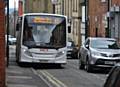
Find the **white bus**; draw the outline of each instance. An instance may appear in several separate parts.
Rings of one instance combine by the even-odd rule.
[[[32,63],[45,63],[62,64],[66,64],[67,60],[66,52],[67,50],[66,43],[67,45],[67,20],[66,16],[54,14],[42,13],[26,13],[28,14],[23,14],[22,16],[18,18],[17,29],[17,37],[16,54],[16,61],[19,63],[27,62]]]

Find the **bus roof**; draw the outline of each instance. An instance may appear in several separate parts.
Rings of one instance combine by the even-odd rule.
[[[26,13],[21,16],[32,15],[42,15],[55,16],[66,17],[67,19],[67,16],[63,15],[56,14],[46,13]]]

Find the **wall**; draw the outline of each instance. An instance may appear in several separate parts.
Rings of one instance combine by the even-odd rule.
[[[90,0],[88,3],[88,35],[92,37],[98,36],[101,37],[105,37],[106,35],[105,36],[106,32],[106,28],[107,28],[105,24],[106,24],[107,20],[106,18],[107,8],[107,4],[108,6],[107,0],[105,2],[101,2],[101,0]]]
[[[33,13],[33,12],[37,13],[41,12],[42,13],[52,13],[52,7],[51,0],[25,0],[24,7],[25,7],[24,10],[25,13]]]
[[[5,10],[4,12],[5,9],[4,4],[5,6],[4,1],[5,0],[0,0],[0,87],[5,87]]]

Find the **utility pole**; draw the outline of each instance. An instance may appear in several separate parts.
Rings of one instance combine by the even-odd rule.
[[[110,37],[110,28],[109,25],[110,27],[109,23],[110,25],[109,18],[108,16],[107,18],[107,26],[106,33],[106,37]],[[109,14],[110,8],[110,0],[108,0],[107,6],[107,10]]]
[[[8,44],[9,40],[9,0],[7,0],[7,47],[6,51],[7,61],[7,68],[9,65],[9,42]]]
[[[0,87],[5,87],[5,0],[0,0]]]
[[[88,2],[89,1],[85,0],[84,4],[85,2],[85,40],[88,36],[88,22],[87,24],[88,20]]]
[[[16,36],[16,1],[14,0],[14,36]]]

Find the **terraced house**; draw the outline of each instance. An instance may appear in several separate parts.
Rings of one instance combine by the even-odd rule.
[[[58,1],[55,5],[55,13],[58,14],[62,14],[67,16],[68,18],[68,28],[69,34],[68,32],[68,37],[69,41],[70,39],[75,42],[76,45],[78,45],[78,48],[81,44],[81,14],[82,16],[81,9],[81,3],[80,5],[81,1],[82,0],[58,0]]]
[[[45,13],[52,13],[53,12],[51,0],[19,0],[19,15],[21,15],[23,13],[35,13],[33,12],[38,13],[38,12]]]

